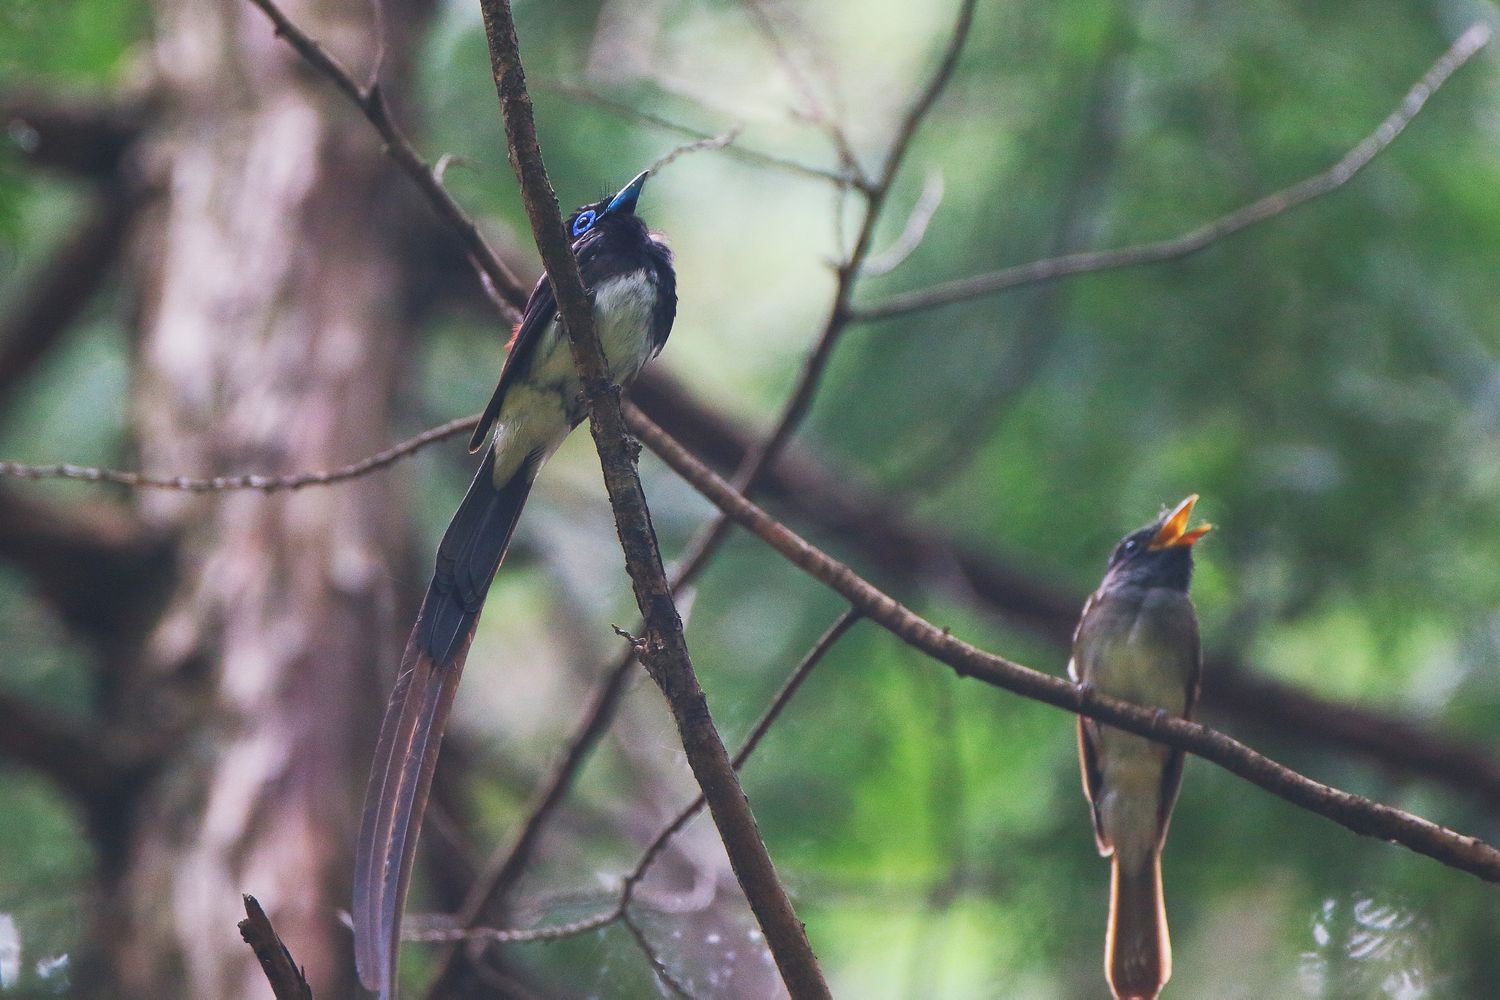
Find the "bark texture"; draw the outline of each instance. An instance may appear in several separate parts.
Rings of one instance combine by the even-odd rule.
[[[120,849],[107,876],[108,976],[131,996],[252,997],[270,995],[264,978],[235,930],[243,892],[258,896],[320,997],[354,994],[349,936],[337,916],[347,905],[353,828],[379,700],[397,653],[390,567],[401,560],[402,514],[388,476],[347,485],[268,496],[149,493],[140,498],[146,520],[182,539],[177,584],[121,710],[191,733],[121,823]],[[168,90],[168,120],[148,141],[149,170],[163,179],[165,193],[139,235],[136,261],[144,290],[133,402],[143,469],[288,471],[333,466],[387,444],[405,331],[400,265],[391,240],[405,195],[366,124],[277,38],[261,13],[239,0],[159,0],[155,58]],[[363,74],[379,48],[372,8],[365,0],[302,0],[287,11]],[[388,3],[388,20],[406,33],[421,11]]]

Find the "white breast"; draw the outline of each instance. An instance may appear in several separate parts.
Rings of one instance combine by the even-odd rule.
[[[652,323],[657,297],[656,282],[647,272],[636,272],[601,282],[594,290],[595,320],[599,339],[607,360],[611,379],[620,382],[633,378],[650,358],[652,351]]]

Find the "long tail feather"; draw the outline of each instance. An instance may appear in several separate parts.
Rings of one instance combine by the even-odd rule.
[[[353,909],[356,964],[362,983],[385,999],[394,996],[402,914],[417,842],[446,723],[489,583],[503,558],[539,464],[538,456],[530,457],[504,485],[493,484],[494,450],[489,450],[439,548],[435,573],[403,657],[402,668],[384,716],[369,779],[356,854]]]
[[[393,995],[400,933],[400,916],[409,882],[416,841],[428,796],[441,738],[461,673],[462,657],[445,667],[435,667],[430,657],[409,644],[410,663],[399,680],[387,711],[370,776],[357,851],[353,916],[357,967],[362,983],[385,999]]]
[[[1122,864],[1118,852],[1112,857],[1110,915],[1106,940],[1106,972],[1117,1000],[1154,1000],[1171,975],[1171,951],[1162,891],[1160,851],[1153,851],[1148,862],[1134,868]]]

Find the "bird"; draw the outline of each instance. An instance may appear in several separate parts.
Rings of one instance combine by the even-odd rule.
[[[434,572],[411,633],[378,735],[357,841],[352,916],[357,971],[363,984],[386,1000],[395,994],[402,911],[442,735],[488,588],[503,559],[533,483],[542,465],[586,415],[586,403],[549,279],[544,273],[532,290],[510,342],[497,386],[469,442],[472,454],[489,442],[474,478],[438,547]],[[611,381],[626,386],[665,345],[677,311],[676,279],[670,247],[635,212],[649,170],[639,174],[615,195],[576,209],[565,222],[583,283],[592,301],[596,329]]]
[[[1148,525],[1125,536],[1113,550],[1101,586],[1087,599],[1074,635],[1069,675],[1079,686],[1190,719],[1200,690],[1201,652],[1196,612],[1189,596],[1194,544],[1213,528],[1209,524],[1187,527],[1199,495],[1192,494]],[[1161,856],[1182,776],[1184,752],[1080,716],[1078,723],[1079,754],[1085,796],[1090,804],[1098,853],[1111,858],[1110,904],[1105,947],[1105,974],[1116,1000],[1154,1000],[1171,975],[1171,950],[1161,883]]]

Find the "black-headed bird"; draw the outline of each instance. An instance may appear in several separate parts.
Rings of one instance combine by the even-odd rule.
[[[470,441],[470,451],[478,451],[494,427],[494,435],[476,475],[438,548],[435,571],[404,653],[402,665],[383,720],[370,775],[357,847],[353,915],[357,968],[363,984],[385,998],[394,994],[402,912],[417,840],[443,732],[480,611],[540,467],[586,414],[586,404],[550,283],[544,274],[532,291],[514,335],[494,393]],[[566,220],[582,279],[592,299],[596,328],[611,380],[625,386],[662,349],[674,321],[677,299],[671,252],[634,212],[648,172],[641,173],[613,197],[580,208]]]
[[[1077,684],[1186,719],[1191,716],[1199,691],[1201,660],[1197,619],[1189,595],[1193,544],[1211,529],[1210,524],[1188,529],[1196,493],[1149,525],[1128,535],[1115,547],[1102,583],[1086,602],[1074,638],[1069,674]],[[1078,728],[1080,760],[1085,794],[1090,803],[1099,854],[1111,857],[1110,911],[1105,946],[1105,972],[1116,1000],[1154,1000],[1171,975],[1171,953],[1161,882],[1161,856],[1185,761],[1181,751],[1080,716]]]

